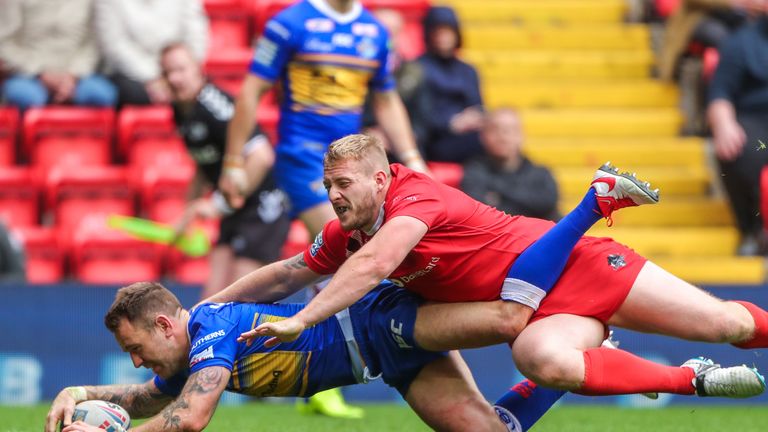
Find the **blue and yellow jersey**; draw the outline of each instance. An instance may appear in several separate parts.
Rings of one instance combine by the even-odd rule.
[[[310,395],[324,389],[357,383],[352,370],[344,336],[336,319],[332,318],[308,329],[295,341],[267,349],[263,344],[267,338],[257,338],[251,346],[235,341],[240,334],[262,323],[280,320],[297,313],[305,305],[293,304],[279,304],[212,303],[200,305],[191,312],[188,328],[191,346],[189,357],[189,369],[177,377],[166,380],[156,377],[155,382],[158,388],[165,393],[175,395],[179,393],[189,375],[205,367],[221,366],[233,371],[226,390],[259,397]]]
[[[361,125],[361,114],[369,88],[380,92],[395,88],[389,65],[388,34],[381,24],[356,1],[351,11],[342,15],[334,11],[322,0],[304,0],[284,10],[267,23],[264,33],[258,42],[250,69],[251,73],[269,81],[279,81],[282,86],[281,117],[279,127],[280,141],[277,152],[293,150],[284,148],[316,145],[317,149],[294,149],[296,151],[318,150],[321,155],[332,141],[346,135],[359,132]]]

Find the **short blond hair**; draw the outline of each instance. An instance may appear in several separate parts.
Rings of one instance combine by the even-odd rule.
[[[366,161],[373,170],[381,169],[389,174],[389,165],[385,150],[381,142],[376,137],[362,134],[351,134],[332,142],[324,156],[324,167],[327,168],[339,162],[349,160],[362,161]]]

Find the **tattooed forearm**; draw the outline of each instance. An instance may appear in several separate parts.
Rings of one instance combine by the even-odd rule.
[[[89,399],[98,399],[108,401],[119,405],[126,409],[132,418],[144,418],[152,416],[156,414],[173,399],[146,384],[137,384],[135,385],[117,385],[90,387],[86,387]]]
[[[189,405],[185,398],[185,394],[182,394],[173,402],[164,409],[161,416],[165,419],[164,425],[164,429],[171,430],[181,430],[182,424],[181,414],[177,411],[188,409]]]
[[[286,269],[293,270],[298,270],[303,269],[308,267],[305,261],[302,253],[301,253],[289,259],[282,264]]]
[[[217,398],[226,382],[221,382],[229,379],[223,368],[214,367],[212,368],[205,368],[191,375],[178,398],[166,407],[162,412],[162,416],[164,420],[164,430],[181,430],[184,424],[184,419],[190,417],[193,413],[189,412],[190,405],[189,401],[196,396],[217,392],[216,397]]]
[[[225,375],[222,369],[218,368],[205,368],[191,376],[183,391],[183,394],[194,393],[198,393],[202,394],[216,391]]]

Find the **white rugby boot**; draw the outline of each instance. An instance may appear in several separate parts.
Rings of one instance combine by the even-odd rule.
[[[702,357],[697,357],[687,361],[681,366],[690,368],[696,373],[692,383],[697,396],[706,397],[748,398],[762,394],[766,386],[764,377],[754,368],[750,368],[745,365],[725,368],[709,359]]]
[[[638,179],[634,173],[624,172],[620,173],[618,168],[612,166],[610,162],[607,162],[596,171],[591,185],[595,191],[601,215],[607,219],[609,227],[613,222],[611,216],[613,212],[621,208],[646,204],[654,204],[659,202],[659,189],[651,189],[650,183]]]

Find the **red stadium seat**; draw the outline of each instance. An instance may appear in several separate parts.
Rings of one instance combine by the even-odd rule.
[[[80,225],[93,223],[93,220],[103,220],[108,214],[134,215],[134,200],[135,194],[127,175],[126,168],[118,167],[84,167],[77,170],[62,168],[54,168],[46,177],[46,201],[48,211],[53,213],[55,224],[59,227],[73,232]]]
[[[719,62],[719,53],[717,49],[713,47],[709,47],[704,50],[702,62],[702,78],[707,82],[709,82],[714,74],[716,69]]]
[[[273,17],[276,14],[285,8],[298,2],[298,0],[253,0],[254,33],[257,37],[262,34],[267,21]]]
[[[162,247],[154,244],[135,239],[102,225],[94,223],[80,226],[74,233],[71,241],[72,251],[72,266],[73,274],[80,282],[92,284],[125,284],[140,281],[157,280],[161,275],[161,267]]]
[[[58,165],[103,165],[111,163],[111,150],[114,128],[114,110],[102,108],[46,107],[28,109],[23,118],[23,150],[33,164],[46,169]]]
[[[682,0],[654,0],[654,7],[658,16],[661,18],[665,19],[672,15],[680,6]]]
[[[192,257],[186,256],[174,248],[168,248],[167,259],[169,276],[179,283],[192,284],[203,284],[207,282],[210,269],[209,260],[209,256],[199,257]],[[203,229],[206,233],[211,241],[211,245],[215,245],[218,238],[219,230],[219,220],[195,221],[194,227]]]
[[[16,160],[16,152],[19,123],[19,111],[14,107],[0,107],[0,166],[6,166],[13,165]]]
[[[12,230],[24,244],[26,260],[26,270],[27,282],[33,284],[48,284],[62,282],[64,275],[64,251],[60,246],[55,229],[48,227],[35,226],[37,227],[23,227]]]
[[[379,9],[392,9],[398,11],[402,14],[404,22],[404,26],[399,35],[399,41],[398,46],[401,54],[406,60],[411,60],[424,53],[425,48],[423,31],[422,20],[430,6],[430,2],[426,0],[363,0],[365,7],[372,11]]]
[[[249,65],[253,56],[253,52],[249,49],[242,49],[238,50],[228,50],[211,53],[206,60],[204,68],[207,75],[212,82],[234,97],[239,93],[240,87],[244,78],[248,72]]]
[[[766,231],[768,231],[768,167],[764,167],[761,172],[760,185],[760,195],[761,199],[760,206],[760,211],[763,222],[763,226]]]
[[[235,48],[245,48],[249,47],[251,42],[250,23],[251,19],[250,15],[250,11],[240,0],[217,0],[213,1],[207,0],[204,4],[209,20],[209,33],[210,37],[209,52],[212,53]]]
[[[162,167],[151,167],[141,170],[136,179],[137,183],[137,188],[140,192],[142,213],[149,219],[156,221],[168,223],[174,223],[181,217],[186,205],[189,188],[195,174],[194,166],[185,165],[172,170]]]
[[[28,168],[14,167],[1,167],[0,172],[0,219],[10,227],[21,227],[38,225],[40,192],[39,186],[33,179],[32,171]]]
[[[288,235],[281,252],[281,259],[289,258],[303,252],[309,244],[309,233],[303,223],[299,219],[292,222]]]
[[[117,132],[118,150],[121,156],[126,156],[133,145],[136,141],[144,139],[163,139],[178,138],[174,121],[172,109],[168,106],[127,106],[120,110],[117,121]]]
[[[449,186],[456,188],[460,188],[460,184],[463,177],[463,167],[461,164],[445,162],[428,162],[428,166],[435,180],[439,181]]]
[[[146,168],[153,167],[160,167],[166,169],[173,169],[184,166],[194,166],[195,164],[189,155],[181,138],[177,137],[169,138],[150,138],[138,140],[133,143],[127,153],[127,161],[130,166]]]

